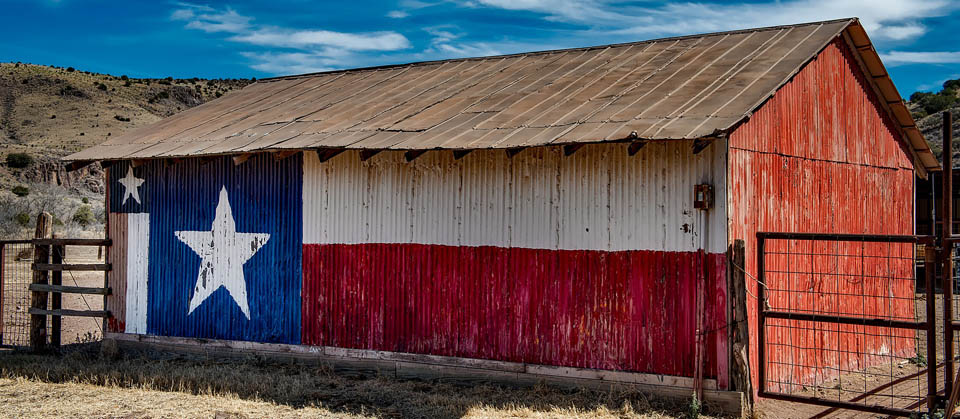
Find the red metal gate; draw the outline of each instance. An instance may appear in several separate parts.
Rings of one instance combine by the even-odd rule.
[[[757,254],[759,289],[757,297],[759,379],[758,388],[760,397],[892,415],[907,416],[930,410],[937,400],[937,316],[933,266],[937,263],[934,236],[860,235],[777,233],[758,233]],[[920,267],[916,262],[918,253],[922,255],[924,275],[916,275]]]

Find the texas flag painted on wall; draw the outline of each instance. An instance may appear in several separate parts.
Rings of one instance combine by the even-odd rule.
[[[293,156],[278,163],[271,156],[258,156],[237,167],[229,157],[208,161],[191,159],[172,165],[152,161],[135,168],[128,164],[117,164],[110,168],[110,210],[121,215],[111,218],[111,222],[126,222],[125,230],[111,225],[112,237],[126,240],[125,332],[130,333],[284,343],[300,343],[301,229],[296,227],[301,221],[301,157]]]

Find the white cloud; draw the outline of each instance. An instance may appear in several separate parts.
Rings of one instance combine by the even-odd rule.
[[[327,56],[317,54],[296,52],[297,53],[276,53],[268,52],[262,53],[244,52],[240,54],[249,59],[254,63],[251,68],[268,73],[275,74],[298,74],[337,70],[338,66],[337,60]]]
[[[664,35],[687,34],[788,24],[859,16],[868,33],[875,39],[901,40],[912,39],[927,32],[922,19],[946,14],[954,7],[948,0],[786,0],[769,3],[706,3],[694,2],[668,3],[661,6],[625,6],[622,2],[610,0],[471,0],[487,6],[511,10],[525,10],[544,14],[548,19],[586,25],[595,30],[609,30],[621,34]]]
[[[235,33],[244,31],[249,29],[252,18],[240,15],[235,11],[229,8],[222,11],[209,10],[195,7],[189,7],[176,10],[171,14],[171,19],[187,21],[186,28],[195,29],[210,33],[220,32]],[[207,13],[197,13],[197,10],[203,10]]]
[[[300,29],[254,24],[254,18],[243,15],[228,7],[221,9],[187,3],[178,3],[178,8],[171,13],[170,20],[186,22],[184,28],[200,30],[209,33],[228,33],[227,40],[253,46],[283,49],[287,51],[245,52],[240,54],[251,61],[251,68],[273,74],[286,74],[325,71],[343,67],[363,61],[360,53],[397,51],[412,47],[407,38],[396,32],[388,31],[361,33],[340,32],[318,29]]]
[[[409,13],[405,11],[399,10],[396,10],[388,12],[386,16],[392,18],[397,19],[401,19],[405,18],[409,16]]]
[[[322,30],[291,30],[280,28],[266,28],[248,33],[240,34],[230,38],[231,40],[255,45],[304,49],[309,49],[315,47],[332,47],[355,51],[390,51],[409,48],[410,44],[406,37],[395,32],[355,33],[346,33]]]
[[[442,25],[423,29],[432,36],[430,46],[422,52],[421,56],[437,56],[447,58],[458,58],[499,55],[503,54],[502,50],[497,46],[484,42],[455,42],[464,35],[457,32],[456,26],[450,25]]]
[[[940,52],[918,51],[898,51],[894,50],[880,55],[884,63],[890,65],[914,64],[918,63],[925,64],[953,64],[960,63],[960,51],[954,52]]]

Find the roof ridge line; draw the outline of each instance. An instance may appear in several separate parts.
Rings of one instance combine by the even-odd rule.
[[[859,17],[850,17],[830,20],[806,22],[794,24],[742,29],[658,38],[629,42],[589,46],[536,51],[497,55],[432,60],[364,67],[360,67],[326,71],[262,78],[257,80],[254,84],[321,76],[349,72],[373,71],[411,66],[431,65],[451,62],[506,58],[585,50],[628,46],[667,41],[680,40],[713,36],[776,30],[805,26],[829,24],[847,21],[852,22],[859,21]]]

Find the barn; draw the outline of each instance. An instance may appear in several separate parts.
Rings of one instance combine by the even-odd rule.
[[[940,169],[857,18],[602,46],[345,70],[261,80],[236,92],[67,157],[73,168],[99,160],[106,168],[110,275],[108,337],[130,342],[287,353],[374,365],[397,374],[408,371],[505,377],[514,381],[564,379],[638,384],[668,395],[702,389],[708,402],[756,382],[756,234],[761,231],[912,234],[914,179]],[[734,292],[745,287],[749,321],[737,320]],[[746,262],[731,263],[731,248],[742,242]],[[735,338],[734,325],[748,331],[748,348]],[[737,362],[742,351],[751,362]]]

